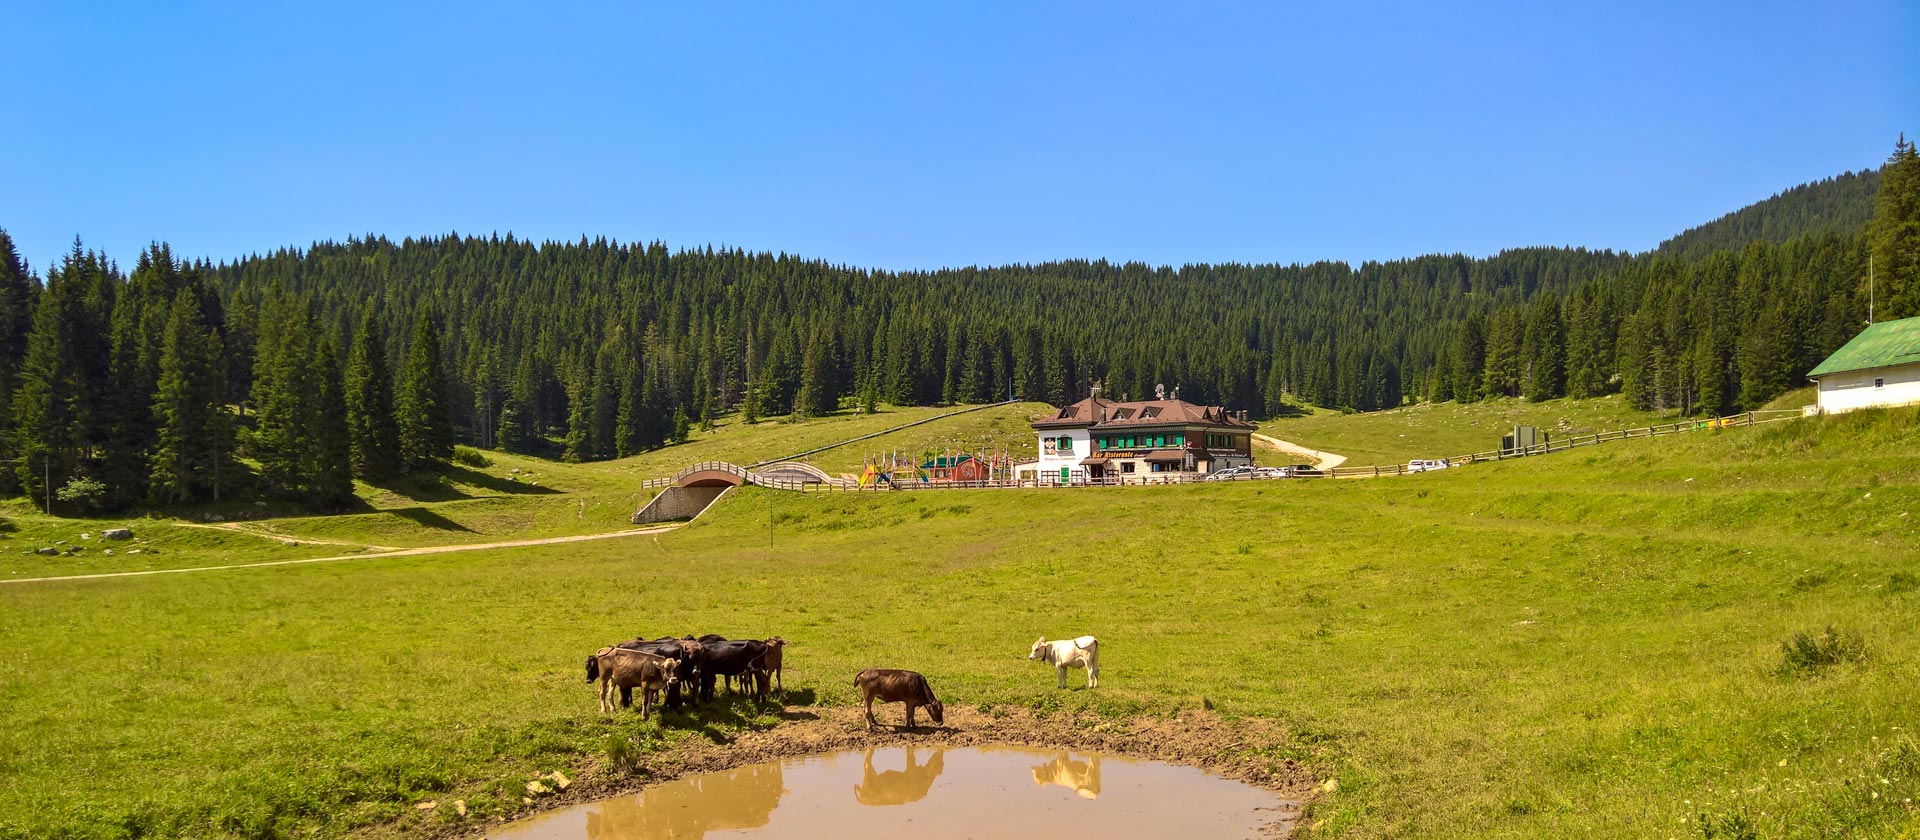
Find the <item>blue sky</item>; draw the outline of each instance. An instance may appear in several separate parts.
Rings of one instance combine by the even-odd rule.
[[[910,268],[1100,257],[1158,263],[1351,261],[1561,243],[1635,250],[1788,186],[1884,161],[1898,132],[1920,133],[1920,3],[1471,4],[1117,3],[583,4],[560,10],[523,5],[84,3],[1,3],[0,221],[38,268],[64,252],[76,234],[127,264],[150,239],[216,259],[359,234],[508,233],[541,240],[593,236],[782,251],[857,265]]]

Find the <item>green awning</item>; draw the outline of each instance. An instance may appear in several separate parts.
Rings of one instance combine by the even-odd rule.
[[[1872,324],[1807,374],[1808,378],[1816,378],[1824,375],[1909,364],[1920,363],[1920,316]]]

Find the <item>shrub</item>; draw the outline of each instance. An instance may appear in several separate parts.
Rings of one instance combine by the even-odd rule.
[[[55,492],[56,499],[71,504],[78,504],[89,510],[96,509],[105,497],[107,488],[105,484],[95,479],[85,476],[78,476],[69,481]]]
[[[463,445],[455,447],[452,459],[455,463],[472,468],[484,468],[492,465],[491,461],[484,453],[477,449]]]
[[[1781,644],[1782,656],[1781,672],[1788,675],[1805,675],[1842,662],[1856,662],[1866,659],[1866,647],[1863,637],[1856,631],[1840,630],[1828,626],[1818,637],[1804,632],[1795,634]]]

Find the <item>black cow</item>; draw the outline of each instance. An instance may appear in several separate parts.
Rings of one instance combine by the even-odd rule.
[[[717,676],[740,677],[746,680],[768,669],[768,646],[761,641],[744,640],[736,641],[720,640],[702,643],[707,652],[707,662],[699,676],[700,696],[704,699],[712,699]],[[756,700],[767,700],[764,681],[751,681],[747,683],[755,686]]]

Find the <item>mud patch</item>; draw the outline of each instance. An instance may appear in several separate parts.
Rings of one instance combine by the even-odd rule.
[[[641,792],[566,808],[490,831],[492,840],[640,840],[725,836],[737,831],[775,840],[860,836],[911,836],[925,840],[944,840],[984,836],[1074,836],[1224,838],[1271,836],[1299,805],[1266,790],[1187,766],[1101,754],[1019,747],[953,747],[910,744],[783,760],[691,776],[653,786]]]
[[[1005,745],[1106,754],[1174,763],[1204,770],[1274,792],[1293,805],[1271,815],[1266,834],[1285,838],[1315,791],[1315,780],[1301,764],[1275,756],[1286,744],[1286,732],[1276,724],[1262,719],[1226,720],[1209,711],[1190,710],[1171,717],[1142,716],[1120,719],[1089,714],[1038,714],[1025,708],[1002,706],[984,712],[970,708],[948,707],[945,727],[922,726],[912,730],[889,725],[867,732],[859,709],[839,707],[790,707],[781,713],[784,722],[771,728],[743,732],[722,743],[687,737],[661,753],[646,756],[639,767],[626,774],[592,761],[570,769],[575,782],[562,793],[537,799],[515,817],[612,797],[692,775],[724,771],[786,759],[888,746],[965,747]],[[471,819],[437,826],[424,821],[387,827],[414,835],[473,837],[501,829],[503,823]],[[900,721],[898,706],[876,710],[882,721]]]

